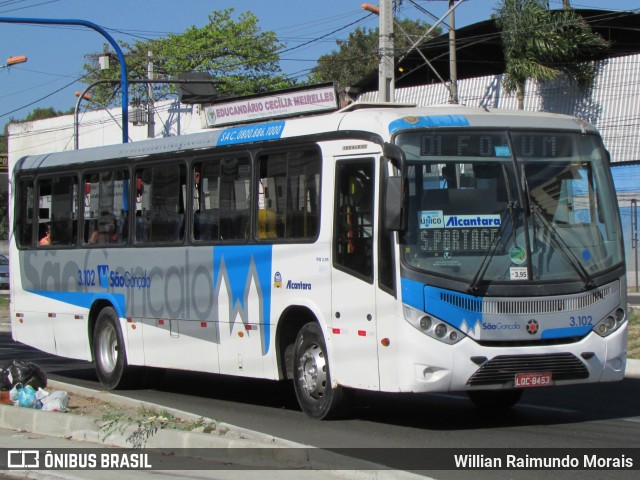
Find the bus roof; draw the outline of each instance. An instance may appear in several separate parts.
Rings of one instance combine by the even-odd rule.
[[[457,105],[445,105],[424,107],[396,104],[355,104],[336,112],[290,119],[280,119],[257,123],[229,126],[187,135],[169,137],[69,151],[23,157],[16,163],[15,170],[44,168],[72,164],[82,164],[120,158],[143,158],[152,154],[176,152],[194,152],[215,147],[245,144],[287,138],[306,137],[334,132],[363,132],[387,142],[397,132],[416,128],[476,128],[543,129],[598,133],[593,126],[581,120],[568,116],[548,113],[476,108]]]

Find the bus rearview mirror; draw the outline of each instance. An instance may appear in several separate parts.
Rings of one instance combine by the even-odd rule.
[[[403,179],[401,176],[393,176],[386,180],[384,213],[385,217],[384,221],[385,227],[388,231],[400,231],[406,228],[406,220],[404,196]]]

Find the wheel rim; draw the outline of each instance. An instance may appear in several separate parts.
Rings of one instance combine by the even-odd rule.
[[[100,333],[98,344],[98,360],[103,369],[106,373],[110,373],[114,371],[116,367],[118,353],[117,342],[117,337],[115,329],[112,325],[106,325]]]
[[[318,345],[314,344],[309,346],[300,359],[299,376],[300,384],[309,396],[315,399],[321,399],[324,397],[327,384],[327,376],[326,361],[324,353]]]

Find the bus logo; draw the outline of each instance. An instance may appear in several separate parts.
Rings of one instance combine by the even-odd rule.
[[[435,211],[423,211],[419,212],[419,229],[433,229],[440,228],[440,229],[444,227],[444,216],[442,210],[437,210]]]
[[[274,276],[274,288],[282,288],[282,277],[280,273],[281,272],[276,272]]]
[[[108,265],[97,265],[99,284],[101,288],[105,288],[105,289],[109,287],[109,269]]]

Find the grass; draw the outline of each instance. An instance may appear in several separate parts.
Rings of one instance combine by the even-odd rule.
[[[7,297],[2,296],[1,298],[0,296],[0,308],[3,308],[8,309],[9,307],[9,299],[8,295]]]
[[[629,319],[628,332],[629,336],[628,341],[628,349],[627,354],[628,358],[636,359],[640,359],[640,310],[636,309],[630,309],[628,317]]]
[[[110,435],[116,432],[122,434],[130,427],[134,427],[126,439],[134,448],[141,448],[145,447],[148,439],[161,429],[173,429],[211,434],[212,433],[222,435],[226,434],[226,429],[217,429],[217,423],[202,418],[197,421],[188,421],[180,419],[165,411],[159,412],[155,409],[144,407],[138,407],[135,411],[112,405],[108,403],[101,404],[103,411],[101,418],[100,429],[105,439]]]

